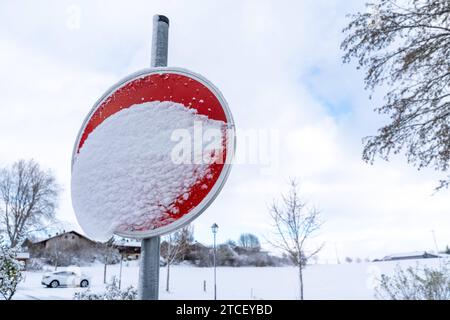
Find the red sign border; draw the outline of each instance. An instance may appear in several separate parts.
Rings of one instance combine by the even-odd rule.
[[[143,239],[162,235],[170,233],[190,223],[203,213],[215,199],[222,189],[230,173],[236,146],[235,124],[231,112],[225,99],[219,89],[204,77],[187,69],[175,67],[160,67],[156,68],[149,68],[143,69],[132,74],[121,80],[112,86],[98,99],[85,118],[75,141],[72,153],[71,170],[73,166],[80,142],[83,133],[92,116],[105,100],[121,87],[136,79],[154,74],[171,74],[187,76],[199,82],[209,89],[215,96],[218,100],[225,113],[226,119],[227,134],[226,159],[222,170],[215,184],[204,199],[194,208],[188,213],[184,215],[179,219],[165,226],[151,230],[143,231],[138,231],[116,232],[115,234],[123,237],[139,239]]]

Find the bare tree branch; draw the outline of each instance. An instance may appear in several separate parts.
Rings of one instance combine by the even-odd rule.
[[[303,277],[302,273],[308,259],[312,258],[322,249],[323,244],[314,250],[307,252],[308,241],[320,228],[322,224],[320,220],[320,213],[317,209],[308,207],[306,203],[300,198],[298,190],[298,183],[294,180],[290,180],[290,191],[285,195],[281,196],[281,204],[273,202],[269,209],[269,214],[272,221],[273,234],[272,237],[266,239],[269,244],[286,252],[294,264],[298,267],[299,273],[299,288],[300,298],[303,299]]]
[[[54,218],[59,193],[60,189],[55,180],[54,176],[51,172],[42,170],[39,165],[33,160],[20,160],[12,165],[11,167],[0,169],[0,225],[2,229],[6,230],[6,234],[12,247],[16,246],[22,238],[26,236],[31,230],[42,228],[46,223],[51,222]]]
[[[449,186],[450,178],[448,174],[450,162],[450,66],[448,57],[450,56],[450,2],[446,0],[376,0],[368,5],[368,12],[359,12],[350,16],[351,21],[344,30],[346,37],[340,46],[344,51],[343,62],[355,60],[360,68],[365,69],[365,85],[370,90],[387,85],[389,89],[385,96],[385,104],[374,109],[379,113],[390,115],[390,122],[379,129],[377,134],[364,138],[363,160],[372,163],[377,156],[388,161],[395,154],[404,153],[408,162],[418,168],[431,167],[445,174],[445,178],[441,180],[438,189]]]
[[[193,241],[193,226],[188,225],[166,236],[164,240],[161,244],[161,256],[164,260],[166,264],[167,277],[166,278],[166,291],[169,292],[170,288],[170,267],[177,259],[181,259],[186,253]]]

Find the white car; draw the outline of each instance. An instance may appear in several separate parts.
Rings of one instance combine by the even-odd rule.
[[[83,274],[78,274],[72,271],[56,271],[58,272],[47,273],[42,277],[41,284],[51,288],[56,288],[61,286],[68,287],[70,286],[75,287],[79,286],[84,288],[89,286],[90,282],[89,277]]]

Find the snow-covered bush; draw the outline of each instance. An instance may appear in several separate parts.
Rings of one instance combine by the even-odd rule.
[[[27,262],[26,269],[30,271],[39,271],[43,270],[45,265],[45,261],[43,259],[39,258],[29,258]]]
[[[416,268],[410,267],[406,269],[397,268],[392,276],[382,275],[380,280],[380,284],[376,290],[376,295],[379,299],[402,300],[450,300],[450,270],[448,266],[444,265],[437,268],[426,267],[421,268],[417,265]]]
[[[94,293],[87,289],[86,291],[75,293],[73,299],[76,300],[137,300],[137,290],[132,286],[128,287],[124,290],[119,289],[119,280],[115,277],[113,277],[110,283],[106,287],[106,291],[102,293]]]
[[[2,239],[0,239],[0,293],[2,297],[6,300],[11,300],[16,291],[18,283],[23,279],[23,275],[21,270],[23,266],[22,263],[16,260],[16,251],[8,246],[2,243]]]

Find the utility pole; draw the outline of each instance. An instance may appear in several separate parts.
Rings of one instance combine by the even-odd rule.
[[[337,264],[340,264],[340,262],[337,251],[337,246],[335,241],[334,245],[335,253]]]
[[[433,239],[435,246],[436,254],[439,254],[439,251],[437,242],[435,234],[435,232],[436,231],[432,230],[431,231],[433,238]]]

